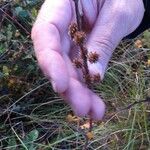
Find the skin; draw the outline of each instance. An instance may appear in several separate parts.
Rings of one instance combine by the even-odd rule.
[[[105,111],[105,105],[103,100],[85,86],[82,80],[82,75],[80,71],[73,66],[71,62],[72,58],[77,55],[77,48],[71,40],[68,34],[68,28],[71,23],[75,21],[75,13],[74,4],[72,0],[46,0],[42,6],[32,30],[32,37],[36,55],[39,64],[42,70],[47,77],[51,82],[54,90],[59,93],[62,98],[68,103],[69,103],[76,115],[80,116],[84,116],[88,115],[92,118],[96,120],[101,120],[104,115]],[[100,56],[99,61],[95,64],[87,63],[91,74],[100,73],[102,80],[108,63],[114,50],[122,39],[134,31],[138,27],[142,20],[144,13],[144,6],[142,0],[85,0],[81,0],[80,7],[82,11],[85,18],[85,27],[88,33],[86,45],[89,51],[96,51]]]

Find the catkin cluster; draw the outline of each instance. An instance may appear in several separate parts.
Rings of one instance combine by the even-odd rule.
[[[92,75],[90,75],[87,63],[88,61],[92,64],[97,62],[99,59],[99,54],[98,54],[95,52],[88,52],[88,51],[85,45],[86,35],[87,34],[83,31],[79,31],[78,26],[76,23],[72,23],[69,28],[69,34],[71,38],[75,43],[78,47],[79,45],[79,54],[80,54],[78,58],[73,59],[73,64],[77,67],[75,68],[82,69],[83,77],[85,79],[85,83],[89,86],[90,86],[90,88],[92,83],[96,83],[100,81],[100,75],[99,73]]]

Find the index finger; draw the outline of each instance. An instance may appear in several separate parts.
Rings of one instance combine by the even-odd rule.
[[[32,37],[37,58],[38,61],[41,68],[47,77],[52,81],[54,89],[58,92],[62,92],[66,90],[68,85],[69,79],[69,77],[66,65],[64,60],[63,60],[61,48],[61,39],[62,35],[67,29],[71,21],[72,17],[72,13],[71,4],[69,0],[57,0],[53,1],[49,0],[46,0],[42,6],[36,21],[33,27],[32,32]]]

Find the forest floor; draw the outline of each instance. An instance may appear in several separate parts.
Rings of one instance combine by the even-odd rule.
[[[44,77],[39,68],[34,53],[33,44],[30,36],[30,32],[40,7],[42,3],[41,0],[21,0],[14,0],[16,1],[4,2],[0,2],[0,150],[74,150],[81,150],[85,144],[85,137],[83,133],[88,129],[88,118],[76,118],[71,122],[66,119],[68,115],[72,114],[71,108],[52,90],[50,82]],[[150,101],[150,31],[145,31],[143,34],[134,40],[122,41],[116,50],[110,62],[103,82],[95,87],[94,91],[104,99],[107,106],[107,111],[103,121],[99,122],[94,122],[93,129],[94,138],[88,143],[88,150],[141,150],[150,150],[150,103],[147,101]],[[147,102],[137,103],[140,101],[146,101]]]

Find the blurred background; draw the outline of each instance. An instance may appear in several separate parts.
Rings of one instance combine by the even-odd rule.
[[[0,3],[0,149],[3,150],[59,150],[81,150],[85,144],[85,138],[84,133],[88,128],[88,119],[74,116],[69,106],[52,90],[50,82],[44,77],[38,66],[34,53],[33,45],[30,35],[32,26],[35,20],[43,0],[1,0]],[[104,81],[100,84],[94,87],[94,91],[104,99],[107,106],[107,111],[103,121],[93,123],[93,130],[94,138],[89,142],[88,147],[89,150],[114,150],[146,150],[150,149],[150,102],[137,103],[136,105],[131,105],[138,101],[148,101],[150,96],[150,31],[148,30],[134,40],[122,41],[114,53],[107,70]]]

